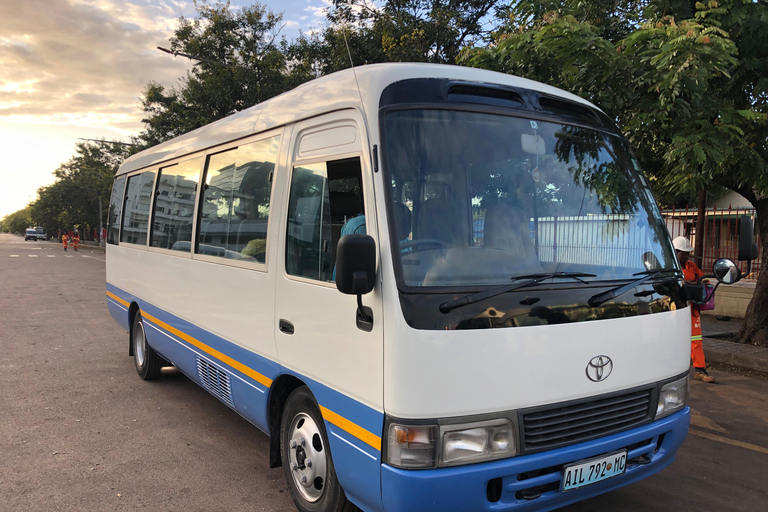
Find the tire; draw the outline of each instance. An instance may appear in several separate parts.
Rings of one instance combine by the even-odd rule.
[[[331,455],[325,425],[315,400],[307,387],[303,386],[294,390],[288,397],[281,422],[280,438],[282,465],[286,482],[295,505],[300,512],[349,512],[360,510],[348,501],[338,481]]]
[[[144,380],[153,380],[160,377],[163,360],[149,345],[146,340],[145,330],[141,312],[137,311],[133,321],[133,325],[131,331],[131,341],[134,357],[135,366],[138,374]]]

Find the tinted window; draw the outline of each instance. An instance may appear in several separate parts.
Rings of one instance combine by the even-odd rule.
[[[118,244],[120,215],[125,188],[126,178],[125,176],[120,176],[115,179],[110,200],[109,212],[107,230],[108,228],[107,239],[107,243],[114,244]]]
[[[388,113],[385,119],[386,157],[391,187],[390,218],[396,222],[390,231],[395,246],[399,246],[400,271],[406,286],[478,286],[508,284],[511,277],[544,272],[579,272],[595,274],[595,280],[629,279],[646,269],[645,263],[651,256],[659,261],[659,268],[674,269],[676,264],[661,217],[638,163],[621,138],[595,130],[553,122],[470,112],[411,110]]]
[[[120,236],[120,242],[124,242],[143,245],[147,243],[147,238],[152,191],[156,172],[151,171],[129,177],[127,183],[124,205],[123,227]]]
[[[273,137],[208,157],[205,182],[200,208],[201,216],[196,253],[240,260],[265,262],[268,220],[270,207],[271,179],[274,170],[279,144],[279,137]]]
[[[328,282],[335,280],[334,270],[336,245],[340,237],[349,234],[365,234],[366,230],[361,183],[361,171],[359,158],[294,167],[289,200],[286,257],[286,271],[291,275]]]
[[[189,252],[192,238],[193,218],[197,186],[202,162],[202,157],[161,169],[156,192],[156,199],[154,207],[153,226],[151,241],[151,246],[167,249]]]

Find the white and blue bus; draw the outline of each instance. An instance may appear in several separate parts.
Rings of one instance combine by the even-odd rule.
[[[128,158],[115,176],[109,216],[106,293],[110,314],[130,333],[128,348],[141,379],[159,378],[163,367],[175,367],[270,436],[270,466],[282,466],[292,498],[300,511],[326,512],[359,509],[386,512],[549,510],[638,481],[670,465],[686,435],[690,416],[687,400],[691,326],[688,293],[661,215],[635,156],[609,116],[581,98],[537,82],[477,69],[419,64],[370,65],[322,77],[265,102]],[[739,277],[731,261],[720,261],[717,272],[726,283]]]

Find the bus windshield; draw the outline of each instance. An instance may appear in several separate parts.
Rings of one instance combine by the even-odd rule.
[[[507,284],[526,275],[556,272],[594,274],[580,279],[596,281],[633,279],[639,273],[657,270],[672,270],[677,267],[662,219],[642,171],[623,138],[590,128],[547,121],[476,112],[425,109],[392,111],[384,116],[384,155],[390,186],[389,214],[393,242],[398,249],[398,280],[407,287],[472,287]]]

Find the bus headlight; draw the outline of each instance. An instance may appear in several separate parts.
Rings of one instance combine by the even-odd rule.
[[[455,425],[446,425],[441,428],[442,438],[441,464],[446,466],[473,463],[509,457],[516,455],[515,432],[511,422],[505,419],[500,419],[471,424]]]
[[[425,469],[474,463],[510,457],[517,454],[515,428],[508,418],[497,419],[457,424],[430,424],[412,425],[396,423],[390,423],[388,427],[386,462],[393,466],[406,469]]]
[[[688,376],[683,378],[666,384],[661,388],[655,418],[658,419],[669,415],[682,409],[686,406],[689,390],[689,381]]]

